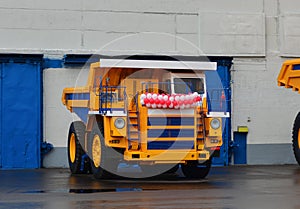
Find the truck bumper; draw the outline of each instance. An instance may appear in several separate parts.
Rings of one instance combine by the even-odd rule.
[[[126,151],[124,154],[124,160],[127,161],[138,161],[141,163],[145,163],[145,164],[149,163],[158,164],[179,163],[184,163],[187,161],[193,160],[197,160],[201,162],[208,160],[210,157],[210,152],[205,150],[199,151],[189,151],[159,150],[149,150],[145,152],[141,151]]]

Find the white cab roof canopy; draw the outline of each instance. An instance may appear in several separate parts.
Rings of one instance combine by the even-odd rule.
[[[120,59],[100,59],[100,66],[102,67],[119,68],[140,68],[161,69],[181,69],[198,70],[202,70],[200,71],[206,70],[215,71],[217,68],[217,63],[215,62],[210,62],[182,61],[172,61],[150,60],[140,60]]]

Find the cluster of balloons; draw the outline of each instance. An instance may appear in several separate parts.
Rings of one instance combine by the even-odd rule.
[[[140,96],[140,100],[141,104],[147,107],[152,108],[165,108],[163,109],[170,108],[179,109],[192,108],[200,104],[201,100],[202,100],[200,95],[196,92],[192,93],[194,94],[180,94],[168,95],[164,94],[148,93],[143,94]]]

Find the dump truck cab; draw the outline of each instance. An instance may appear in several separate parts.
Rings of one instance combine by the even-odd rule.
[[[209,116],[206,89],[205,70],[216,70],[216,63],[210,62],[194,62],[139,60],[120,60],[110,59],[91,64],[86,87],[65,88],[62,97],[62,102],[71,112],[75,112],[82,120],[71,123],[68,139],[68,152],[70,168],[72,173],[90,172],[94,173],[95,177],[101,178],[112,175],[121,175],[118,166],[120,162],[131,164],[139,164],[141,172],[129,177],[147,177],[160,174],[167,171],[172,171],[180,165],[184,174],[190,178],[204,178],[210,170],[212,157],[219,156],[222,143],[222,123],[221,114],[214,116]]]

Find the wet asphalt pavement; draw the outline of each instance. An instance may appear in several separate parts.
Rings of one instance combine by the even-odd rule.
[[[0,209],[4,208],[37,209],[35,208],[56,209],[68,209],[109,208],[192,208],[219,209],[278,209],[300,209],[300,166],[296,165],[286,165],[282,166],[240,166],[218,167],[213,168],[207,178],[203,180],[188,180],[178,175],[162,175],[157,178],[133,180],[129,179],[97,180],[91,175],[80,175],[72,176],[67,169],[46,169],[30,170],[0,171]]]

